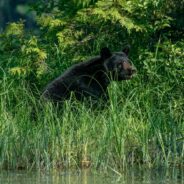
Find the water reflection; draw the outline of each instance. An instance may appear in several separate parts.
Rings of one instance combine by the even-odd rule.
[[[179,169],[174,168],[176,169],[168,169],[170,170],[160,169],[151,170],[145,169],[130,169],[129,171],[125,172],[121,175],[116,175],[112,173],[103,173],[93,172],[89,170],[78,171],[62,172],[54,172],[50,173],[36,172],[10,172],[4,171],[0,173],[0,184],[62,184],[104,184],[118,183],[125,184],[166,184],[164,183],[171,184],[184,184],[184,169]]]

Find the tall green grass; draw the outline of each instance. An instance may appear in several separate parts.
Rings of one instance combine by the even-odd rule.
[[[111,169],[118,172],[130,166],[140,165],[148,167],[171,166],[184,166],[184,96],[182,90],[183,82],[176,77],[174,79],[167,76],[158,75],[159,66],[155,65],[149,77],[145,81],[145,74],[138,73],[131,81],[113,82],[109,87],[110,101],[106,104],[101,104],[100,100],[96,107],[90,107],[88,101],[81,103],[74,100],[66,101],[62,108],[58,108],[49,103],[45,103],[35,97],[31,89],[23,82],[18,84],[12,79],[8,79],[4,72],[0,87],[0,169],[47,169],[56,168],[63,169],[70,168],[89,167],[107,169]],[[175,85],[171,86],[173,79]]]

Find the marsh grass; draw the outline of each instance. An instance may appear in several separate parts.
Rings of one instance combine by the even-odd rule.
[[[184,150],[183,135],[184,129],[183,108],[183,98],[178,98],[170,101],[167,97],[173,94],[173,90],[165,83],[155,86],[148,84],[144,84],[141,80],[141,76],[137,75],[132,81],[126,81],[122,83],[117,83],[113,82],[109,88],[110,102],[102,108],[97,106],[90,108],[88,101],[81,103],[71,100],[65,102],[62,109],[56,107],[49,103],[44,103],[40,100],[35,98],[30,89],[26,88],[24,83],[16,88],[14,82],[9,83],[5,76],[2,82],[1,88],[0,117],[0,167],[8,169],[46,169],[57,168],[59,169],[87,167],[101,168],[105,169],[109,168],[115,171],[121,171],[129,166],[142,165],[149,167],[169,166],[173,165],[178,166],[183,166],[184,162]],[[33,111],[36,116],[32,116]]]

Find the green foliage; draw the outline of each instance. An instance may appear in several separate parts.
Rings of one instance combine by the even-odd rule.
[[[173,2],[172,0],[167,3],[167,1],[155,0],[132,0],[128,1],[120,0],[107,1],[103,0],[91,1],[55,1],[53,0],[49,1],[51,5],[41,3],[34,7],[38,12],[40,16],[38,16],[38,23],[42,29],[42,37],[49,45],[56,44],[64,60],[71,61],[76,61],[87,57],[93,54],[97,54],[101,47],[108,46],[115,50],[120,49],[128,43],[132,46],[132,57],[135,59],[140,51],[144,52],[145,49],[150,52],[154,52],[154,48],[160,38],[158,37],[165,37],[160,40],[165,41],[169,37],[174,38],[175,36],[174,32],[172,32],[172,27],[176,21],[172,15],[172,9],[175,13],[177,6],[173,8]],[[53,64],[48,61],[48,65],[52,68]],[[177,39],[179,40],[179,35]]]
[[[184,41],[182,40],[179,42],[177,42],[174,44],[170,42],[172,41],[166,40],[161,45],[160,40],[155,48],[156,52],[154,53],[144,49],[144,51],[139,57],[139,59],[144,61],[144,68],[143,66],[145,76],[149,76],[154,80],[149,82],[154,82],[156,76],[159,80],[163,80],[165,78],[166,81],[174,83],[179,82],[179,83],[184,81],[184,68],[183,64],[184,56]],[[179,78],[182,81],[178,81]]]
[[[92,4],[88,2],[84,8],[80,8],[76,5],[81,4],[80,1],[69,1],[71,2],[59,1],[60,2],[66,5],[61,7],[57,5],[59,4],[53,5],[53,10],[50,10],[51,15],[57,17],[55,20],[55,25],[58,21],[58,16],[62,21],[62,27],[65,21],[66,26],[70,28],[71,23],[75,31],[79,27],[85,30],[85,26],[87,23],[89,27],[88,31],[93,31],[90,26],[94,25],[103,30],[103,27],[109,26],[109,31],[105,32],[105,34],[111,33],[112,37],[113,31],[116,32],[117,25],[120,33],[121,30],[129,33],[136,32],[143,32],[143,35],[148,32],[152,33],[158,30],[164,29],[165,27],[169,27],[172,19],[169,15],[166,14],[167,8],[164,9],[166,2],[153,0],[149,1],[145,0],[144,1],[140,0],[124,1],[125,0],[113,1],[98,0]],[[78,7],[75,13],[69,16],[67,7],[72,7],[70,3],[76,8]],[[53,28],[52,24],[48,25],[48,23],[46,27]],[[54,23],[53,18],[51,22]],[[43,20],[43,25],[45,26],[44,21]],[[47,15],[50,16],[50,14]]]
[[[1,41],[0,44],[0,51],[1,53],[8,51],[18,50],[20,47],[21,46],[24,33],[24,23],[22,22],[18,22],[20,23],[14,23],[8,24],[5,30],[2,34],[0,34]]]
[[[68,62],[70,63],[82,60],[93,54],[98,54],[101,47],[108,46],[115,50],[122,49],[128,42],[132,47],[132,57],[138,65],[138,55],[142,52],[146,51],[154,54],[155,48],[160,38],[161,38],[161,44],[167,42],[167,37],[171,38],[171,45],[172,43],[172,37],[175,42],[180,40],[180,34],[182,37],[182,33],[179,28],[177,34],[178,36],[176,41],[175,31],[172,31],[172,27],[177,24],[176,13],[177,11],[181,12],[182,2],[175,4],[173,0],[168,1],[164,0],[131,0],[127,1],[123,0],[114,0],[110,1],[102,0],[87,0],[83,1],[75,0],[68,1],[64,0],[50,0],[45,3],[45,0],[40,0],[32,6],[37,12],[37,22],[40,27],[40,34],[36,36],[24,32],[24,22],[13,23],[9,24],[5,30],[1,35],[0,48],[4,58],[6,58],[10,51],[17,62],[11,63],[4,63],[5,68],[12,74],[19,74],[16,76],[27,76],[27,79],[34,78],[33,81],[38,81],[42,83],[42,79],[46,75],[51,77],[50,70],[45,70],[48,68],[55,69],[54,75],[58,74],[60,70],[62,70],[66,67]],[[56,66],[63,67],[63,68],[52,68]],[[61,63],[62,60],[67,63]]]
[[[41,75],[46,71],[47,67],[45,61],[47,57],[47,55],[45,51],[40,49],[38,45],[38,41],[36,37],[32,37],[22,45],[21,50],[21,52],[23,56],[24,60],[26,60],[25,66],[27,67],[27,72],[29,73],[34,72],[36,75],[36,77],[40,77],[40,75]]]
[[[38,79],[45,72],[47,68],[45,61],[47,57],[47,53],[42,49],[40,47],[37,39],[36,36],[32,36],[28,35],[24,32],[24,26],[23,22],[19,22],[17,23],[10,23],[6,28],[5,32],[0,35],[1,39],[0,45],[2,46],[1,49],[2,57],[5,58],[2,63],[5,67],[5,71],[9,72],[10,75],[13,75],[13,77],[28,79],[28,81],[36,82],[36,78]],[[13,58],[13,62],[11,63],[8,62],[10,53],[11,53]],[[30,79],[31,75],[34,78]]]
[[[175,0],[82,0],[46,0],[39,0],[32,8],[37,11],[37,22],[40,29],[36,35],[24,29],[24,22],[10,23],[0,36],[0,75],[0,166],[3,167],[7,165],[16,169],[23,163],[29,168],[33,165],[38,168],[48,166],[66,163],[70,166],[77,165],[87,158],[91,158],[95,167],[102,165],[121,170],[124,166],[144,163],[148,166],[171,165],[183,164],[183,148],[184,126],[183,122],[184,96],[183,92],[184,86],[184,40],[183,1]],[[64,111],[59,112],[50,104],[43,104],[35,98],[33,85],[40,89],[44,87],[48,82],[63,72],[66,68],[74,63],[82,61],[94,55],[99,54],[100,48],[107,46],[114,51],[122,49],[127,43],[132,46],[130,56],[138,71],[137,75],[132,81],[109,85],[110,102],[107,108],[99,111],[91,108],[86,108],[85,104],[67,101],[64,107]],[[32,116],[33,107],[37,115],[33,121]]]

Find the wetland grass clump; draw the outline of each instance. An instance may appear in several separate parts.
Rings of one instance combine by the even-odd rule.
[[[63,106],[62,110],[55,107],[51,104],[44,104],[34,97],[32,93],[23,85],[20,87],[13,87],[13,81],[9,86],[7,80],[2,81],[0,99],[0,167],[3,169],[30,169],[34,168],[39,169],[45,169],[57,168],[61,169],[74,167],[76,168],[83,167],[104,168],[102,169],[110,168],[119,172],[129,166],[142,165],[149,167],[168,166],[172,165],[179,166],[184,166],[184,143],[183,139],[184,123],[183,97],[178,95],[177,99],[173,96],[177,89],[170,87],[165,83],[155,86],[151,84],[144,84],[141,80],[141,76],[137,75],[134,82],[129,81],[121,84],[113,83],[109,89],[110,100],[109,104],[102,108],[91,108],[84,103],[72,101],[67,101]],[[35,117],[31,116],[34,109]]]

